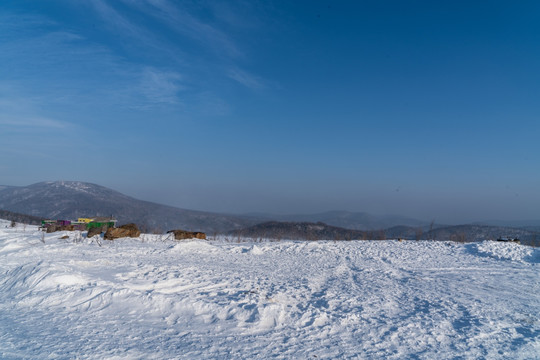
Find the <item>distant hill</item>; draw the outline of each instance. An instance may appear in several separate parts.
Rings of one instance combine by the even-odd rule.
[[[386,237],[390,239],[397,239],[399,238],[411,240],[417,240],[424,239],[423,233],[424,234],[426,230],[422,227],[399,226],[395,226],[384,230]]]
[[[15,212],[4,210],[0,210],[0,219],[1,219],[18,222],[19,223],[34,225],[40,225],[43,218]]]
[[[497,240],[498,238],[505,237],[519,238],[522,244],[531,245],[531,244],[540,245],[540,231],[533,229],[529,229],[501,226],[494,226],[470,224],[466,225],[444,226],[433,226],[432,230],[419,227],[397,226],[385,229],[385,234],[387,238],[402,238],[410,240],[420,239],[425,240],[457,241],[464,242],[471,242],[489,240]]]
[[[535,244],[540,241],[540,232],[520,228],[500,226],[476,225],[456,225],[458,226],[453,226],[438,228],[428,232],[421,237],[426,239],[447,240],[452,240],[468,242],[472,241],[495,240],[502,237],[506,237],[519,238],[522,244]]]
[[[499,220],[488,220],[486,221],[481,221],[472,223],[472,225],[476,225],[499,226],[504,227],[525,228],[540,228],[540,220],[515,220],[511,221]]]
[[[66,181],[57,181],[53,182],[43,182],[23,187],[6,187],[0,191],[0,209],[23,213],[38,217],[57,219],[75,219],[79,217],[96,216],[108,216],[112,215],[118,219],[119,223],[135,222],[145,231],[157,231],[161,232],[178,228],[197,231],[214,232],[221,232],[241,228],[255,224],[256,220],[226,215],[206,212],[187,210],[136,199],[99,185],[84,182]]]
[[[329,225],[356,230],[378,230],[400,225],[406,226],[417,227],[421,226],[424,227],[429,226],[428,222],[402,216],[394,215],[375,215],[364,212],[333,211],[311,214],[284,215],[264,214],[250,214],[253,218],[270,219],[277,221],[288,222],[322,222]]]
[[[291,222],[269,221],[242,229],[230,231],[228,235],[256,239],[262,238],[277,239],[304,240],[376,240],[389,239],[426,240],[471,242],[487,240],[495,240],[502,237],[508,237],[519,238],[523,244],[540,246],[540,233],[517,228],[489,226],[467,225],[449,226],[426,231],[421,227],[395,226],[387,229],[375,230],[359,230],[337,227],[320,222],[315,223],[307,222]]]
[[[378,231],[363,231],[332,226],[321,222],[314,223],[310,222],[291,222],[269,221],[246,228],[237,230],[230,231],[228,235],[256,239],[260,238],[279,239],[302,240],[346,240],[369,239],[382,239],[384,236],[384,232]]]

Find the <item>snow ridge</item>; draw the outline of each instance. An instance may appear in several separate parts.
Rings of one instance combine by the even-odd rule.
[[[511,242],[505,242],[483,241],[484,242],[472,244],[471,249],[474,253],[475,251],[480,255],[487,256],[502,260],[508,260],[526,262],[540,262],[539,252],[530,247],[524,246]]]

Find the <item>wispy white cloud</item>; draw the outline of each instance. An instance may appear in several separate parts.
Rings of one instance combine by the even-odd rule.
[[[104,23],[107,28],[111,30],[111,36],[129,39],[124,43],[129,44],[130,48],[138,48],[142,47],[147,53],[156,52],[162,55],[180,62],[183,54],[182,50],[169,41],[166,40],[144,25],[132,20],[123,12],[116,10],[112,3],[105,0],[89,0],[93,8]],[[127,1],[127,4],[132,7],[140,2],[138,1]],[[146,17],[148,10],[143,13]],[[149,49],[153,50],[150,52],[146,51]]]
[[[96,11],[107,24],[109,26],[120,32],[129,34],[131,36],[140,38],[142,37],[146,37],[146,35],[142,28],[136,25],[130,21],[124,16],[117,11],[105,1],[99,0],[91,0],[91,3]]]
[[[238,68],[232,68],[227,72],[228,77],[249,88],[255,90],[266,88],[264,82],[260,77],[256,76]]]
[[[202,47],[212,51],[219,56],[223,56],[231,58],[237,58],[245,56],[235,41],[223,31],[213,24],[207,21],[202,20],[189,10],[185,3],[171,2],[167,0],[122,0],[125,4],[137,9],[142,13],[146,15],[150,15],[174,31],[181,35],[196,41]],[[110,21],[116,21],[115,17],[103,11],[102,15]],[[132,31],[131,26],[125,29]],[[102,0],[95,0],[101,2]]]
[[[26,35],[0,42],[0,64],[11,64],[10,80],[3,79],[0,83],[0,125],[8,126],[55,126],[59,128],[64,124],[46,121],[47,117],[39,116],[43,110],[53,108],[74,111],[82,111],[95,109],[95,104],[99,103],[102,110],[108,107],[138,109],[179,104],[178,92],[183,89],[181,83],[182,77],[178,71],[165,70],[129,61],[106,47],[87,39],[77,33],[65,31],[47,20],[40,21],[34,17],[28,22],[40,30],[26,31]],[[124,31],[131,32],[135,37],[140,31],[102,1],[92,1],[111,22],[117,20]],[[0,38],[2,32],[14,27],[8,22],[0,25]],[[15,21],[14,17],[4,17]],[[47,24],[42,27],[35,24]]]
[[[184,88],[180,83],[183,77],[179,73],[171,71],[164,71],[154,68],[145,68],[141,74],[140,89],[141,92],[150,102],[155,103],[179,104],[178,92]]]
[[[46,116],[41,115],[38,109],[41,107],[39,101],[33,98],[22,97],[16,94],[10,94],[8,93],[18,91],[12,86],[0,83],[0,127],[7,128],[18,131],[33,131],[36,127],[42,130],[47,129],[66,129],[72,126],[69,122],[60,120]]]
[[[224,28],[228,29],[232,27],[242,29],[249,27],[256,27],[257,21],[247,21],[237,16],[230,5],[220,5],[216,2],[205,2],[195,5],[183,2],[174,2],[167,0],[121,0],[123,6],[142,15],[138,21],[119,11],[119,4],[105,0],[91,0],[97,13],[108,26],[124,36],[135,38],[148,45],[160,51],[169,53],[168,59],[181,59],[185,74],[189,77],[200,75],[201,67],[201,61],[214,69],[227,69],[219,75],[232,80],[250,89],[255,90],[266,88],[266,82],[262,78],[243,69],[239,62],[244,60],[247,56],[238,43]],[[196,51],[187,51],[176,43],[157,35],[154,28],[149,27],[147,21],[141,21],[145,17],[149,17],[160,23],[174,33],[191,41],[192,47],[215,54],[213,60],[201,55]],[[235,4],[247,8],[246,13],[255,12],[251,7],[244,4]],[[209,17],[200,15],[205,12],[214,15]],[[165,88],[171,88],[171,81],[167,81]],[[171,103],[170,97],[161,103]],[[155,80],[163,85],[163,80]],[[207,88],[201,91],[212,90]],[[249,18],[248,14],[244,16]]]
[[[231,112],[223,91],[223,79],[229,79],[252,90],[265,89],[266,80],[243,69],[238,63],[243,54],[235,40],[219,27],[221,23],[204,17],[191,5],[164,0],[124,0],[120,3],[107,0],[87,0],[86,4],[96,19],[105,23],[105,31],[117,38],[110,42],[101,42],[95,32],[53,21],[45,16],[26,16],[21,18],[9,13],[0,14],[0,65],[12,69],[0,83],[0,126],[12,132],[27,133],[33,129],[72,130],[74,126],[86,127],[88,121],[105,122],[108,114],[117,111],[138,111],[173,110],[181,116],[217,116]],[[164,29],[170,35],[193,40],[194,46],[199,46],[217,55],[212,57],[197,51],[184,51],[179,44],[161,33]],[[114,45],[130,44],[125,52]],[[163,25],[156,27],[156,21]]]

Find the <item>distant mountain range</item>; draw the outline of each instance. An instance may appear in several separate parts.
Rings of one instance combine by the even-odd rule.
[[[211,235],[215,233],[225,233],[250,237],[261,237],[303,239],[370,239],[394,238],[417,239],[457,240],[473,241],[508,236],[519,237],[524,243],[540,241],[539,227],[540,221],[518,222],[523,226],[517,227],[472,224],[468,225],[448,226],[429,223],[407,217],[374,215],[363,212],[334,211],[307,215],[285,215],[255,214],[237,215],[188,210],[136,199],[99,185],[84,182],[70,181],[39,182],[29,186],[0,186],[0,210],[20,213],[4,216],[9,219],[24,219],[23,214],[32,215],[26,220],[35,223],[38,218],[63,219],[75,219],[79,217],[114,215],[120,224],[134,222],[145,232],[163,232],[175,229],[182,229],[194,231],[203,231]]]
[[[163,231],[180,228],[211,233],[228,231],[247,227],[268,221],[311,222],[323,222],[329,225],[356,230],[374,230],[396,225],[419,226],[426,226],[426,223],[410,218],[395,216],[381,216],[360,212],[335,211],[308,215],[286,215],[254,214],[244,215],[224,214],[190,210],[173,207],[136,199],[99,185],[75,181],[55,181],[53,182],[42,182],[27,186],[0,186],[0,209],[18,212],[40,217],[56,219],[61,218],[72,219],[89,216],[115,216],[120,223],[135,222],[148,231]]]

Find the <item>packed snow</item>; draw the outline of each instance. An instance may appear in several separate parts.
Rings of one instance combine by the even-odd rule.
[[[513,243],[486,242],[465,244],[431,241],[324,241],[234,242],[224,239],[177,242],[164,235],[143,235],[137,239],[126,238],[113,241],[88,239],[78,232],[40,233],[36,227],[19,225],[11,229],[9,222],[0,221],[0,359],[264,359],[268,358],[289,359],[540,359],[540,250]]]

